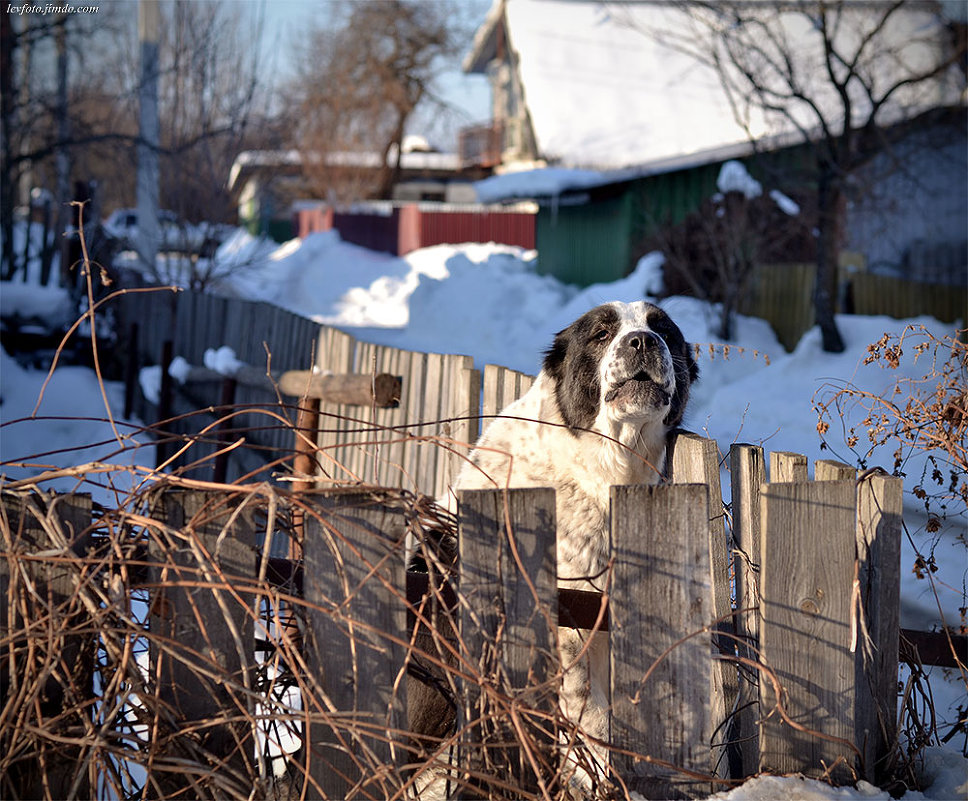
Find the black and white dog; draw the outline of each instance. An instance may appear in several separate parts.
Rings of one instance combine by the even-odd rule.
[[[558,577],[563,587],[603,590],[608,557],[609,499],[611,485],[656,484],[662,475],[668,433],[680,423],[698,367],[680,329],[661,308],[645,302],[611,303],[592,309],[556,336],[534,384],[526,394],[506,408],[486,429],[457,478],[455,489],[518,487],[553,487],[556,491]],[[560,628],[559,640],[564,676],[560,700],[563,713],[592,738],[607,739],[607,640],[601,633],[586,644],[588,632]]]

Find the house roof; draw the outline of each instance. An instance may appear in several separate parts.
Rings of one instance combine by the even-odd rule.
[[[740,125],[716,72],[677,48],[659,43],[649,32],[659,30],[695,41],[706,35],[688,15],[670,5],[657,3],[611,4],[581,0],[495,0],[464,62],[465,71],[482,72],[499,51],[501,35],[517,58],[519,74],[540,157],[559,166],[598,169],[620,169],[722,148],[790,130],[789,123],[767,118],[752,104],[738,110],[747,118],[748,129]],[[790,16],[783,34],[793,41],[808,43],[817,34],[806,17]],[[909,23],[899,23],[898,40],[911,42],[911,25],[923,24],[928,15],[915,10]],[[812,128],[816,123],[805,115],[804,125]],[[804,69],[807,76],[820,73],[816,70]],[[854,105],[862,111],[862,97]]]
[[[287,174],[301,171],[305,157],[299,150],[270,150],[266,151],[243,151],[236,157],[230,170],[228,184],[230,191],[235,191],[240,181],[255,170],[269,170]],[[456,154],[446,153],[404,150],[400,158],[401,169],[405,171],[422,171],[446,173],[457,173],[460,169],[460,160]],[[343,166],[379,168],[381,159],[380,154],[373,152],[339,152],[326,153],[326,163],[332,166]],[[319,159],[318,155],[310,154],[309,158]]]

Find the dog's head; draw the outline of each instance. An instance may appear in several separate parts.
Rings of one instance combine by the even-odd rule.
[[[698,376],[698,367],[680,329],[661,308],[646,302],[625,303],[615,302],[594,308],[558,334],[546,354],[543,367],[554,383],[556,399],[565,424],[574,431],[591,428],[602,413],[612,422],[643,425],[661,420],[666,427],[673,428],[682,420],[691,384]]]

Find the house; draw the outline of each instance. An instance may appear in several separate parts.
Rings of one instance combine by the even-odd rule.
[[[784,185],[771,184],[790,195],[816,188],[789,183],[811,156],[802,134],[812,126],[808,118],[796,118],[800,130],[778,116],[771,117],[735,94],[727,97],[719,74],[669,42],[698,41],[702,34],[674,5],[655,3],[614,4],[577,0],[494,0],[463,63],[465,72],[487,74],[492,89],[492,121],[461,132],[460,163],[488,168],[494,175],[477,185],[481,201],[530,198],[540,202],[536,234],[540,268],[564,280],[583,285],[622,277],[635,265],[640,244],[657,225],[680,220],[716,191],[716,179],[723,162],[739,159],[761,180],[787,172]],[[912,122],[906,113],[884,123],[897,134],[892,148],[853,173],[841,224],[846,247],[859,254],[858,262],[886,274],[963,283],[968,267],[966,227],[968,176],[964,71],[940,77],[929,100],[912,96],[907,107],[926,111],[950,106],[948,113],[923,115]],[[964,42],[965,18],[941,28],[932,6],[914,5],[888,33],[911,61],[933,57],[953,29]],[[795,42],[817,34],[806,17],[793,18],[785,32]],[[894,69],[896,63],[888,58],[877,61],[877,69]],[[855,98],[854,110],[864,111],[864,97]],[[863,13],[864,3],[855,3],[850,12]],[[944,6],[965,16],[964,6]]]
[[[283,151],[244,151],[237,156],[231,168],[228,183],[237,208],[239,225],[253,233],[268,234],[280,242],[293,237],[292,212],[294,204],[313,196],[306,179],[304,154],[295,150]],[[481,176],[480,171],[462,171],[456,154],[433,151],[409,136],[400,158],[400,176],[393,189],[392,196],[383,200],[401,201],[437,201],[455,203],[477,202],[471,184],[473,179]],[[375,174],[380,168],[380,155],[376,153],[350,153],[335,152],[326,154],[327,166],[334,169],[345,168],[365,174]]]

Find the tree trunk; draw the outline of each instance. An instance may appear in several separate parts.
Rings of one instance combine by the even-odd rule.
[[[845,345],[836,324],[835,316],[838,293],[839,256],[841,240],[841,212],[844,205],[844,195],[841,179],[835,172],[835,168],[828,164],[820,164],[818,172],[818,236],[814,303],[816,323],[821,329],[823,348],[826,352],[839,353],[844,351]]]
[[[408,114],[399,110],[395,128],[391,139],[384,150],[382,162],[380,166],[380,178],[378,190],[378,199],[391,200],[394,186],[398,183],[401,169],[403,136]],[[392,150],[396,144],[396,154],[392,164],[389,163]]]

